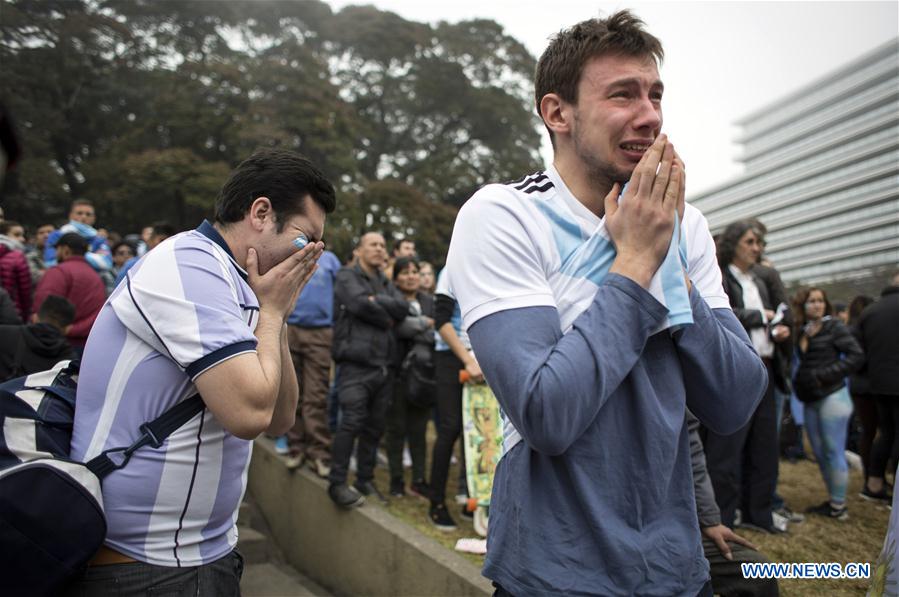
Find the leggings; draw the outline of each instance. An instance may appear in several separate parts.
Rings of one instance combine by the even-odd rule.
[[[845,503],[848,480],[848,466],[845,455],[848,421],[852,413],[852,403],[847,389],[844,387],[822,399],[805,404],[805,427],[816,458],[832,502],[838,504]]]

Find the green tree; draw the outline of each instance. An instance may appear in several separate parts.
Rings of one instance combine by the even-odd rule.
[[[259,146],[277,146],[298,150],[317,162],[339,188],[338,210],[329,217],[327,238],[344,257],[361,231],[382,228],[388,237],[413,236],[426,256],[441,262],[457,207],[485,182],[512,179],[537,168],[539,139],[529,91],[534,61],[523,46],[492,21],[479,20],[433,25],[412,22],[370,6],[352,6],[337,12],[318,1],[227,0],[0,0],[0,95],[20,128],[25,154],[4,200],[7,212],[32,223],[65,216],[70,199],[84,195],[97,200],[102,225],[128,231],[163,217],[184,228],[209,211],[228,170]]]

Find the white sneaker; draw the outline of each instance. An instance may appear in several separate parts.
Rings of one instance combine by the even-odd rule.
[[[402,461],[404,469],[408,469],[412,467],[412,461],[410,452],[408,446],[404,446]]]
[[[863,469],[862,461],[860,455],[856,453],[849,450],[845,450],[845,456],[846,460],[850,469],[862,471]]]
[[[787,532],[789,523],[789,519],[782,515],[776,512],[772,512],[772,522],[775,529],[780,532],[785,533]]]

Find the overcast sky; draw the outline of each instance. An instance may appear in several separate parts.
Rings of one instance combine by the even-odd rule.
[[[411,20],[423,22],[456,21],[474,18],[490,18],[501,24],[509,34],[522,42],[537,58],[542,52],[550,35],[581,20],[625,8],[631,8],[663,42],[666,58],[660,73],[665,84],[664,127],[688,166],[688,196],[721,184],[742,172],[736,160],[739,148],[734,141],[740,130],[733,124],[741,118],[781,98],[899,35],[899,2],[676,2],[597,2],[565,0],[456,0],[447,3],[418,0],[378,0],[364,1],[326,0],[336,10],[350,4],[371,4]],[[546,160],[552,158],[546,141],[542,152]]]

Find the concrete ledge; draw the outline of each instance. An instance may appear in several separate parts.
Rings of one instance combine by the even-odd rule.
[[[337,594],[344,595],[407,595],[411,596],[440,595],[491,595],[493,590],[490,582],[482,576],[478,567],[372,504],[350,511],[339,510],[328,498],[326,482],[304,468],[290,472],[274,451],[270,441],[263,439],[255,442],[249,474],[248,488],[271,528],[272,536],[288,563],[317,583]]]

